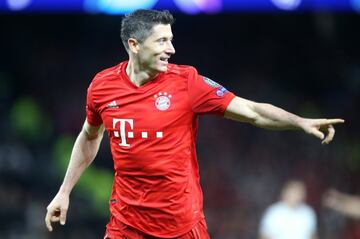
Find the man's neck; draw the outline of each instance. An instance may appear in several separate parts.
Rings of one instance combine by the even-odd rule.
[[[152,73],[145,69],[141,69],[141,66],[138,64],[132,61],[129,61],[129,62],[126,69],[126,73],[131,81],[138,87],[154,79],[155,79],[158,74],[159,73]]]

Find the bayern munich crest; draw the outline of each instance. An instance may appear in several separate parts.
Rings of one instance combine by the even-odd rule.
[[[170,105],[171,105],[171,101],[172,95],[167,93],[168,92],[159,92],[159,93],[154,95],[155,101],[155,105],[157,109],[161,111],[165,111],[165,110],[169,109]]]

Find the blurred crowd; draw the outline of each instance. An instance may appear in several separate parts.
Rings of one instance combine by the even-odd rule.
[[[174,44],[177,52],[171,61],[178,64],[194,65],[200,73],[222,84],[229,90],[242,97],[257,101],[270,103],[305,117],[338,117],[346,119],[346,123],[338,127],[334,141],[328,146],[322,146],[317,139],[296,131],[272,132],[213,116],[200,116],[198,143],[198,158],[204,197],[205,213],[212,238],[223,239],[258,239],[261,218],[268,206],[278,201],[283,184],[288,180],[295,178],[302,181],[306,187],[307,195],[306,202],[315,212],[317,220],[317,233],[319,239],[360,239],[360,223],[323,206],[323,196],[331,187],[356,196],[360,194],[360,141],[359,137],[360,69],[360,15],[319,13],[315,14],[241,15],[202,15],[196,16],[174,15],[177,19],[173,27],[175,39]],[[119,38],[121,16],[49,15],[0,15],[1,38],[0,55],[0,238],[12,239],[83,238],[102,238],[108,218],[108,201],[112,184],[112,161],[107,138],[103,142],[97,158],[81,179],[72,194],[67,224],[63,227],[57,226],[52,233],[47,232],[44,223],[46,207],[58,189],[65,172],[72,146],[85,118],[86,89],[95,73],[128,58]]]

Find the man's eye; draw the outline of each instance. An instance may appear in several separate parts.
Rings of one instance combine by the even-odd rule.
[[[172,42],[173,40],[174,39],[162,38],[157,41],[161,44],[163,44],[167,42]]]

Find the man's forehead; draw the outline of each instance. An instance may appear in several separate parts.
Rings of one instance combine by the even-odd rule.
[[[171,26],[170,24],[156,24],[158,25],[154,25],[152,29],[152,34],[149,36],[153,38],[164,37],[172,37],[172,33]]]

